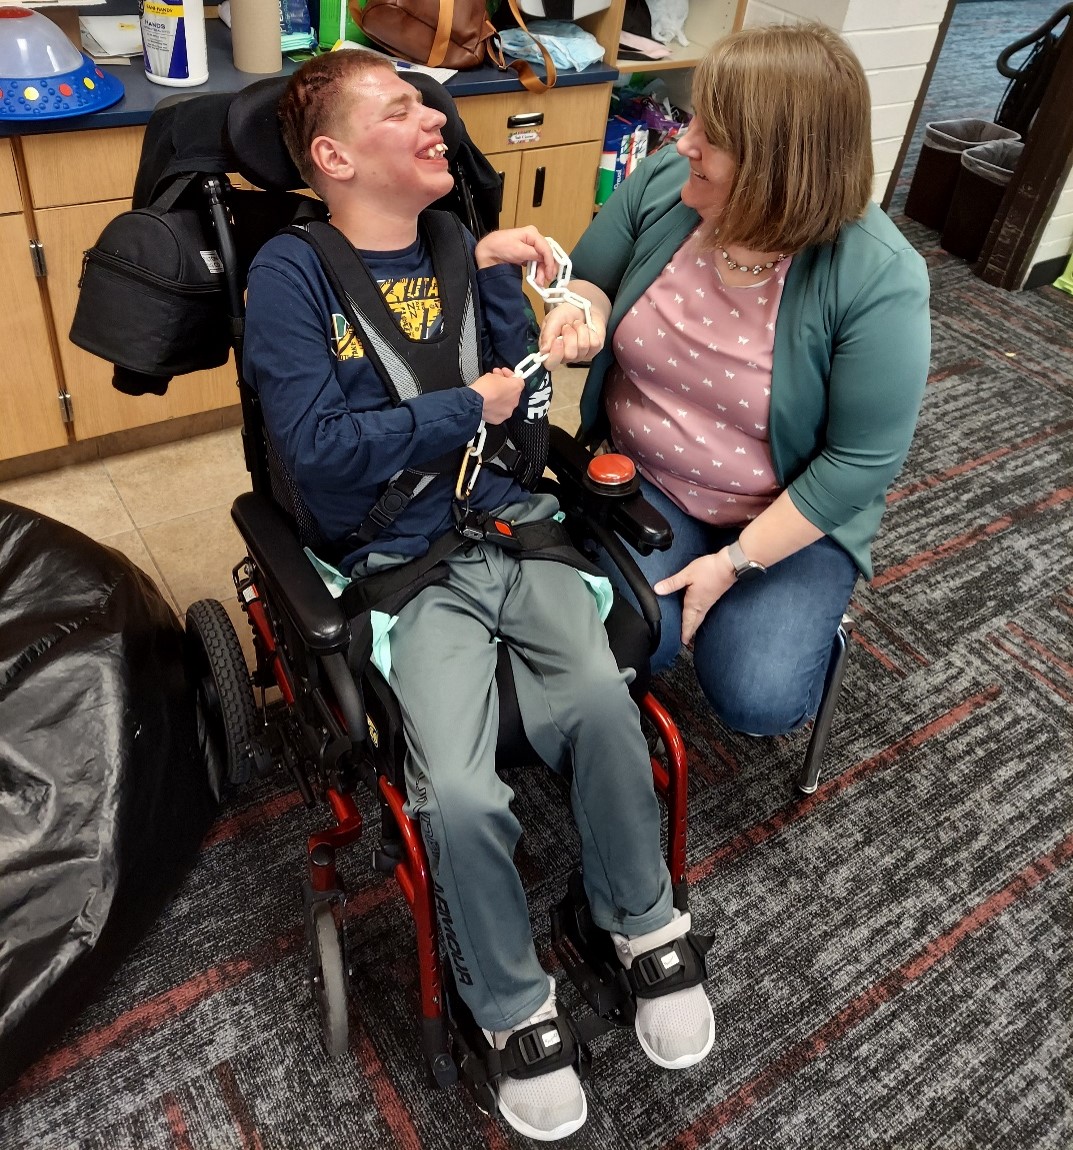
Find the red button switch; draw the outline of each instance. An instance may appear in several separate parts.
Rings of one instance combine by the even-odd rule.
[[[631,483],[637,474],[633,461],[624,455],[611,453],[594,457],[587,466],[587,472],[590,480],[602,487],[613,488]]]

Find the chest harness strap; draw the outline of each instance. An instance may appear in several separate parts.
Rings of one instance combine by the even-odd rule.
[[[442,322],[439,334],[427,339],[410,339],[401,329],[379,287],[358,252],[336,228],[316,219],[286,229],[309,244],[316,251],[326,276],[394,405],[426,392],[470,385],[483,373],[474,271],[460,222],[449,212],[425,211],[419,219],[439,287]],[[455,449],[418,465],[402,469],[393,476],[360,526],[343,541],[347,551],[372,543],[439,475],[457,475],[460,462],[468,462],[469,449]],[[488,426],[480,462],[512,474],[525,474],[527,461],[508,438],[506,428]]]

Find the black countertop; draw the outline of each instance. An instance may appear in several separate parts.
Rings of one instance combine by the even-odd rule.
[[[209,78],[205,84],[188,88],[165,86],[149,82],[137,57],[128,65],[102,65],[103,69],[123,82],[125,96],[111,107],[91,113],[52,120],[0,122],[0,137],[86,130],[146,123],[157,103],[168,96],[235,91],[265,77],[259,74],[241,72],[235,69],[232,57],[230,31],[219,19],[206,21]],[[491,64],[479,68],[458,72],[444,85],[454,97],[525,91],[513,71],[502,72]],[[556,87],[614,82],[618,75],[617,69],[598,62],[581,72],[559,71]],[[299,65],[285,57],[280,74],[291,74]],[[117,6],[110,4],[105,8],[86,8],[88,14],[108,12]],[[534,69],[543,76],[543,66],[534,65]]]

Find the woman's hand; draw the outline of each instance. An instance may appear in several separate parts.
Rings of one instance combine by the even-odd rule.
[[[522,228],[500,230],[489,233],[478,242],[474,253],[478,269],[506,263],[522,266],[535,259],[538,264],[535,277],[542,286],[549,284],[554,280],[558,270],[558,264],[546,239],[535,226],[530,225]]]
[[[713,554],[703,556],[693,561],[677,573],[656,583],[653,589],[658,595],[667,595],[685,589],[685,594],[682,607],[682,644],[689,644],[710,609],[735,582],[736,576],[733,566],[725,549]]]
[[[569,303],[561,303],[550,309],[541,327],[539,350],[548,357],[543,366],[550,371],[561,364],[590,359],[603,347],[606,333],[605,320],[597,306],[590,306],[592,328],[586,325],[583,309]]]
[[[498,367],[479,377],[469,386],[481,395],[483,402],[482,418],[486,423],[494,425],[502,424],[514,413],[525,385],[524,379],[515,375],[509,368]]]

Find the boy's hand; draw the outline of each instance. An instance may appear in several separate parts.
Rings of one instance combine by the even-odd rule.
[[[500,367],[479,377],[470,387],[481,395],[483,402],[482,417],[486,423],[494,425],[502,424],[514,413],[526,383],[509,369]]]
[[[533,260],[539,261],[535,278],[543,285],[548,285],[553,281],[558,270],[558,264],[546,239],[535,226],[530,225],[525,227],[491,232],[479,241],[475,250],[475,260],[479,269],[506,263],[522,266]]]

